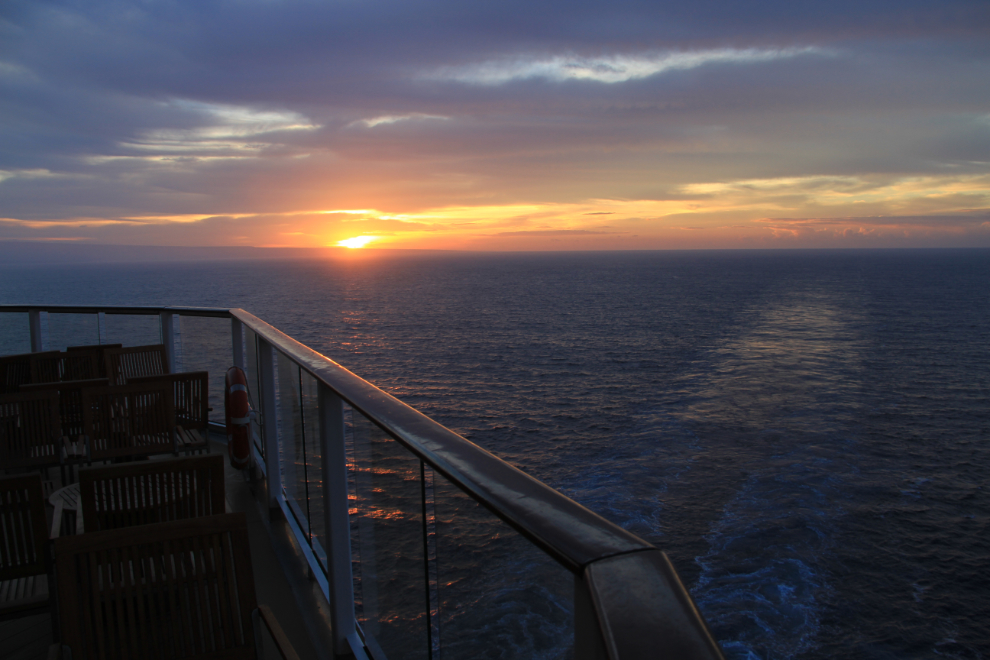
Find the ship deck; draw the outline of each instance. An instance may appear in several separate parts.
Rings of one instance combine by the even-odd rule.
[[[246,479],[246,474],[225,464],[226,508],[228,512],[242,512],[246,515],[258,601],[271,607],[301,660],[313,660],[330,655],[330,616],[327,604],[314,580],[306,573],[306,562],[284,518],[270,515],[264,504],[263,485]],[[24,660],[45,659],[52,643],[50,614],[41,614],[0,622],[0,655],[6,660]],[[227,451],[218,434],[212,433],[212,452],[223,453]],[[272,643],[266,643],[265,658],[273,660],[280,657]],[[150,460],[167,460],[171,455]],[[50,475],[58,478],[57,471],[52,470]]]
[[[575,660],[646,660],[662,649],[672,658],[718,660],[724,657],[667,556],[658,548],[445,427],[245,310],[236,308],[0,305],[6,322],[28,329],[28,336],[10,344],[38,353],[99,344],[161,340],[141,348],[161,356],[160,373],[210,372],[214,386],[206,400],[222,401],[221,377],[231,362],[243,371],[251,399],[248,436],[255,482],[229,467],[226,471],[226,509],[246,514],[258,601],[270,607],[301,658],[353,655],[357,658],[405,657],[416,647],[428,657],[451,654],[478,657],[512,648],[519,657],[572,653]],[[0,623],[0,655],[6,658],[46,658],[52,639],[48,615]],[[484,597],[512,582],[506,557],[535,557],[506,602]],[[530,616],[503,616],[507,607],[518,613],[537,611],[549,634],[532,635]],[[211,436],[214,451],[224,453],[223,436]],[[480,581],[457,578],[457,571],[480,574]],[[441,581],[440,565],[450,568]]]

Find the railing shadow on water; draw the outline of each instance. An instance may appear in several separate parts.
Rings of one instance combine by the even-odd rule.
[[[334,655],[376,659],[531,658],[561,659],[722,658],[721,650],[664,553],[456,434],[244,310],[180,307],[0,306],[0,353],[7,354],[93,344],[165,344],[171,370],[209,370],[211,423],[223,421],[223,375],[230,362],[246,371],[252,409],[252,465],[266,487],[268,507],[282,512],[330,606]]]

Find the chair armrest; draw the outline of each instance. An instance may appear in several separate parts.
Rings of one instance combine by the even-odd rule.
[[[300,660],[298,656],[270,608],[265,605],[259,605],[255,612],[264,623],[270,632],[281,655],[286,660]],[[255,625],[257,628],[257,621]]]

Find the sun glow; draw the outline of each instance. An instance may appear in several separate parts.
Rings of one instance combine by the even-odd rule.
[[[372,236],[364,235],[341,240],[336,245],[353,249],[366,247],[365,246],[369,243],[377,239],[377,236]]]

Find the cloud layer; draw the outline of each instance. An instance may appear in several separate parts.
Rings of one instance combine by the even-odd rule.
[[[11,0],[0,9],[0,239],[51,239],[127,243],[317,246],[360,235],[375,235],[380,246],[477,249],[559,249],[836,245],[990,245],[990,7],[984,2],[934,2],[728,3],[562,3],[346,2],[221,0],[211,3]]]

